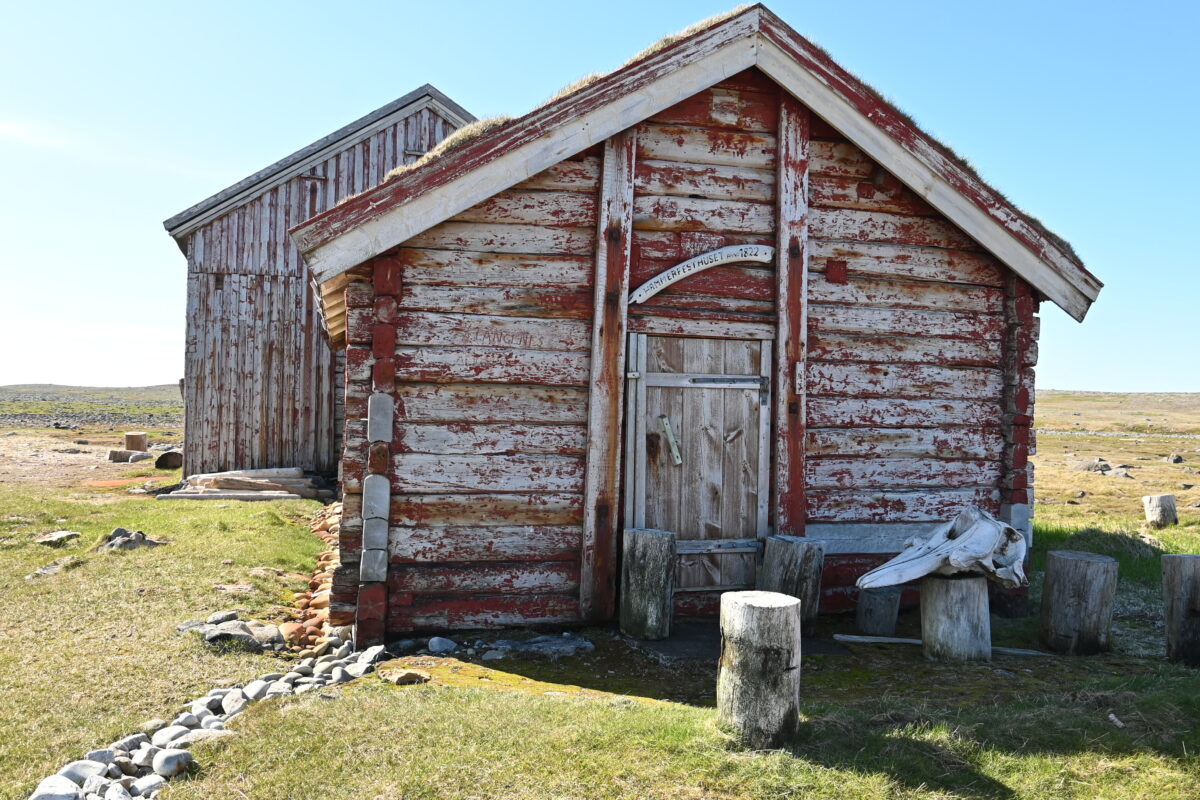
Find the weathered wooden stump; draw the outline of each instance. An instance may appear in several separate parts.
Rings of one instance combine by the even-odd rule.
[[[669,636],[673,605],[674,582],[677,562],[675,533],[651,529],[625,529],[623,539],[622,576],[619,621],[621,631],[627,635],[646,640],[664,639]]]
[[[781,747],[795,734],[799,719],[802,609],[800,599],[779,593],[759,591],[723,593],[720,606],[721,650],[717,683],[718,722],[732,730],[742,744],[757,749]]]
[[[923,652],[927,659],[947,662],[990,661],[992,652],[987,581],[984,577],[976,575],[958,577],[931,575],[921,579],[920,602]]]
[[[144,432],[126,432],[124,435],[124,450],[144,452],[148,450],[148,434]]]
[[[806,625],[816,618],[819,612],[824,552],[823,544],[808,539],[787,535],[777,535],[766,538],[761,571],[756,585],[760,591],[776,592],[798,598],[801,602],[801,615]]]
[[[1170,494],[1143,496],[1142,500],[1146,521],[1153,527],[1159,528],[1178,524],[1178,519],[1175,495]]]
[[[856,628],[864,634],[878,636],[894,636],[902,589],[898,586],[860,590],[856,610]]]
[[[1162,557],[1162,573],[1165,617],[1167,658],[1171,661],[1200,668],[1200,555],[1182,554],[1167,554]]]
[[[1055,652],[1073,655],[1088,655],[1108,650],[1110,646],[1110,633],[1118,579],[1118,561],[1108,556],[1078,551],[1051,551],[1047,555],[1041,610],[1041,639],[1044,645]]]

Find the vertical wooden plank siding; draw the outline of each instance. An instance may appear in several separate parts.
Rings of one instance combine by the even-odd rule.
[[[620,454],[626,325],[632,235],[636,131],[631,129],[606,141],[603,155],[596,251],[586,469],[584,489],[584,535],[581,566],[580,595],[581,617],[590,620],[612,617],[616,590],[616,556],[620,486]]]
[[[302,259],[286,231],[343,199],[379,184],[390,170],[419,156],[405,154],[403,145],[389,149],[384,142],[404,137],[420,115],[439,121],[443,134],[455,129],[433,109],[421,109],[312,166],[308,171],[266,191],[191,233],[187,246],[189,291],[185,361],[185,473],[277,466],[295,466],[332,473],[339,461],[341,389],[337,363],[326,339]],[[436,143],[428,138],[413,145],[423,152]]]
[[[808,281],[808,216],[810,112],[791,96],[783,93],[779,114],[778,193],[778,234],[776,280],[776,357],[774,407],[775,436],[774,501],[775,531],[780,534],[804,535],[806,517],[804,448],[806,383],[805,377],[807,326],[806,314]]]

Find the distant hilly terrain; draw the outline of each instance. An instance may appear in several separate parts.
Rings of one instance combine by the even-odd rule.
[[[0,385],[0,428],[51,428],[56,421],[62,426],[136,426],[158,428],[183,425],[183,404],[178,385],[170,384],[142,387],[87,387],[46,384]],[[1037,393],[1036,424],[1039,429],[1125,433],[1200,434],[1200,393],[1120,393],[1043,390]]]
[[[171,384],[142,387],[86,387],[46,384],[0,385],[0,428],[35,428],[60,427],[103,427],[107,426],[160,428],[183,426],[183,403],[178,384]]]

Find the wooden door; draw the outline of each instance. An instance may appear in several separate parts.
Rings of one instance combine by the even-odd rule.
[[[687,338],[630,334],[624,480],[626,526],[663,529],[676,532],[680,557],[676,579],[676,591],[720,591],[753,586],[759,540],[768,535],[771,342],[767,341]]]

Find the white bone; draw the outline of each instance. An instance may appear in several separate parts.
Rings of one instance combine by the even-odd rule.
[[[866,589],[903,584],[931,574],[952,575],[962,573],[980,573],[1006,587],[1015,588],[1027,584],[1023,566],[1027,547],[1024,535],[979,508],[966,508],[953,520],[942,525],[926,540],[910,540],[903,552],[881,566],[862,575],[857,582],[858,589]]]

